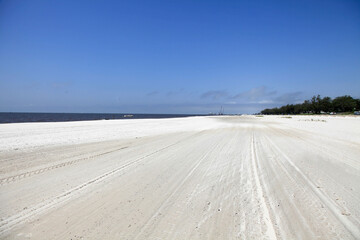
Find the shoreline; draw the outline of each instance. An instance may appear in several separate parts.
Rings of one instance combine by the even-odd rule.
[[[40,113],[12,112],[0,112],[0,124],[11,123],[19,123],[42,122],[64,122],[81,121],[104,120],[114,120],[137,119],[153,119],[174,118],[178,118],[198,116],[205,116],[207,115],[195,114],[155,114],[133,113]]]

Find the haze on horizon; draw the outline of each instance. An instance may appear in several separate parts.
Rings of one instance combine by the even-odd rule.
[[[265,108],[300,102],[316,94],[333,97],[344,95],[360,98],[360,1],[352,0],[256,1],[40,1],[5,0],[0,2],[0,112],[113,112],[152,113],[200,113],[217,112],[222,105],[227,113],[253,113]]]

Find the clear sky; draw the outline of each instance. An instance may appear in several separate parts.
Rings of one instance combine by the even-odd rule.
[[[55,112],[200,113],[217,112],[222,105],[227,113],[254,113],[264,108],[303,101],[315,94],[333,97],[346,94],[360,98],[360,0],[294,0],[205,1],[139,1],[71,0],[47,1],[2,0],[0,4],[0,111]]]

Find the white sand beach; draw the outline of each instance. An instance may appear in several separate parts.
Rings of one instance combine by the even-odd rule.
[[[84,121],[80,122],[0,124],[0,239],[196,239],[360,239],[360,117],[345,116],[214,116],[165,119]]]

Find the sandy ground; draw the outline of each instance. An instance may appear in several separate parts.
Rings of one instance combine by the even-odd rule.
[[[256,117],[252,116],[236,117],[205,117],[151,120],[126,120],[50,123],[0,124],[0,239],[215,239],[360,239],[360,118],[351,117],[299,116],[288,118],[277,116]]]

